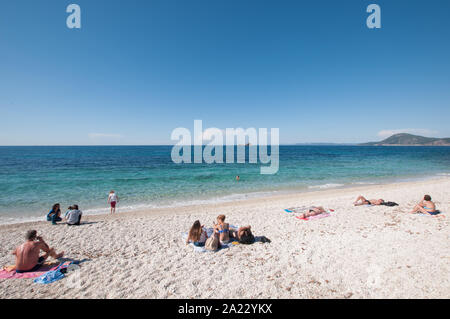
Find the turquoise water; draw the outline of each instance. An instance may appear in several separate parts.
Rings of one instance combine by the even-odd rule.
[[[76,147],[0,147],[0,223],[30,220],[43,218],[53,203],[60,202],[64,208],[77,203],[85,213],[101,213],[107,211],[106,198],[111,189],[115,189],[121,200],[119,209],[136,209],[146,207],[175,206],[185,204],[227,200],[251,196],[260,196],[268,192],[289,191],[304,191],[358,184],[369,184],[450,174],[450,147],[370,147],[348,146],[280,146],[280,171],[275,175],[260,175],[260,164],[174,164],[170,159],[171,146],[82,146]],[[235,182],[235,175],[240,175],[241,181]]]

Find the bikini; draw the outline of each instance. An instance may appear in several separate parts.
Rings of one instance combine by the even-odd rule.
[[[437,214],[436,210],[432,210],[432,209],[425,206],[422,207],[428,212],[428,213],[432,215],[436,215]]]
[[[220,234],[225,233],[229,233],[229,228],[225,229],[219,229],[218,232]],[[229,242],[231,240],[229,239],[225,241],[220,240],[220,243],[225,244]],[[221,225],[218,226],[221,227]]]

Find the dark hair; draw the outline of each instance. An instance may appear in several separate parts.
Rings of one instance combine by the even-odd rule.
[[[75,204],[71,206],[72,207],[68,209],[77,210],[79,209],[78,205]]]
[[[56,207],[61,205],[58,203],[54,204],[52,207],[52,211],[55,212],[56,212]]]
[[[27,240],[31,240],[30,241],[35,239],[37,234],[37,231],[35,230],[28,230],[25,237]]]
[[[255,239],[250,229],[247,229],[243,231],[242,235],[240,235],[239,242],[239,243],[244,244],[253,244],[255,241]]]
[[[429,201],[431,201],[431,196],[429,195],[425,195],[424,198],[424,200]]]

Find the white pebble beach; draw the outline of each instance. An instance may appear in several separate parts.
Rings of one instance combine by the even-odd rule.
[[[47,285],[33,283],[33,279],[0,279],[0,298],[450,298],[449,268],[450,260],[449,222],[450,202],[450,177],[439,179],[316,191],[269,196],[225,203],[120,213],[113,216],[107,215],[87,216],[82,225],[70,227],[62,223],[56,226],[43,222],[1,225],[0,266],[14,265],[13,249],[23,242],[27,230],[36,229],[49,245],[65,252],[65,257],[81,261],[78,281],[70,280],[71,276]],[[225,214],[228,223],[236,225],[251,225],[254,236],[266,236],[272,243],[255,243],[251,245],[238,245],[215,252],[198,253],[185,244],[181,236],[198,219],[206,226],[210,226],[218,214]],[[307,221],[296,219],[293,214],[285,213],[284,208],[311,205],[322,206],[336,210],[330,217]],[[413,206],[420,201],[424,194],[430,194],[441,212],[441,216],[428,216],[409,213]],[[353,206],[354,199],[361,194],[369,198],[381,198],[399,203],[397,207],[375,206]]]

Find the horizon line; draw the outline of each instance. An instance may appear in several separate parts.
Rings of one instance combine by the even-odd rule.
[[[71,147],[75,146],[84,147],[109,146],[174,146],[178,144],[52,144],[54,145],[46,144],[37,144],[35,145],[0,145],[0,147]],[[323,142],[306,142],[304,143],[280,143],[279,146],[288,146],[309,145],[357,145],[363,143],[345,143]],[[260,146],[260,144],[250,145],[239,145],[233,144],[229,145],[225,144],[221,146]],[[203,144],[200,146],[206,146],[209,144]],[[188,146],[199,146],[193,144]],[[182,144],[177,146],[183,146]],[[215,146],[214,144],[210,146]]]

